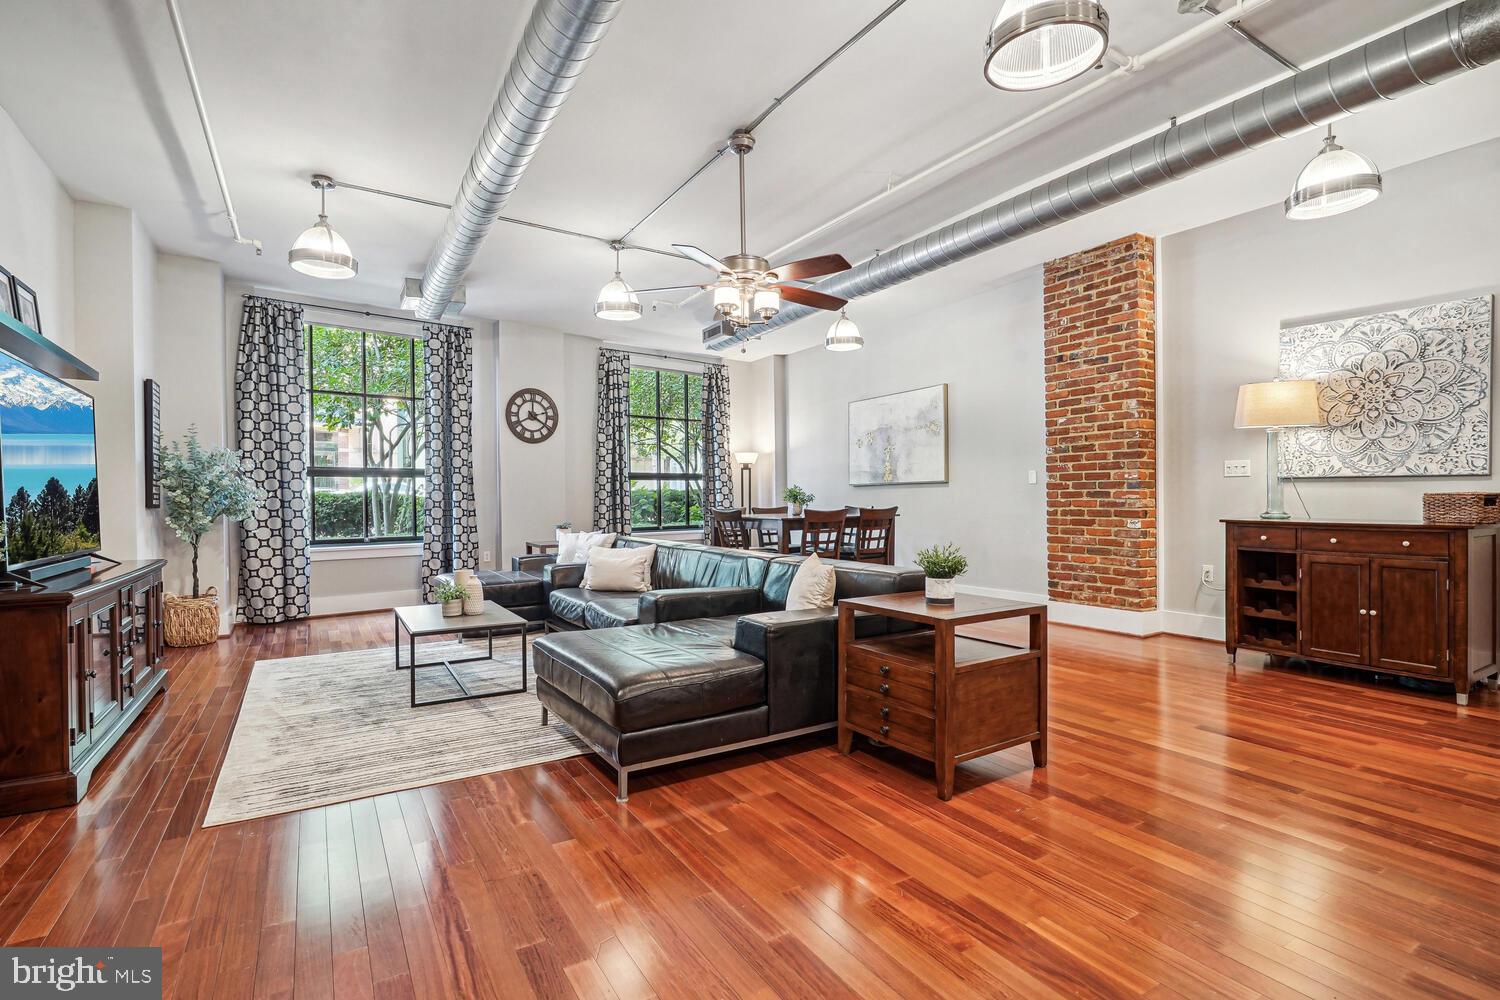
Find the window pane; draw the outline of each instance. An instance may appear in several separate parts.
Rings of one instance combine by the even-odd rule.
[[[425,369],[424,348],[423,342],[419,340],[415,346],[414,369],[414,395],[419,400],[424,399],[426,395],[425,384],[426,373]]]
[[[631,472],[657,472],[657,421],[653,419],[631,418],[629,428],[629,443],[631,458]]]
[[[662,492],[662,526],[679,526],[687,524],[687,483],[681,480],[665,481],[661,484]]]
[[[703,406],[703,379],[701,375],[691,374],[687,376],[687,417],[692,420],[702,420]]]
[[[689,524],[695,527],[700,527],[703,523],[702,496],[701,481],[690,481],[688,485],[689,493]]]
[[[687,425],[688,442],[687,459],[689,472],[696,475],[702,474],[704,444],[701,424],[695,422]]]
[[[410,403],[404,401],[371,399],[366,412],[366,426],[369,439],[369,463],[371,467],[388,468],[414,468],[417,427],[414,422]]]
[[[344,392],[362,392],[362,363],[361,350],[363,335],[358,331],[333,327],[313,326],[311,340],[311,388]]]
[[[314,541],[364,538],[364,482],[358,477],[317,477],[313,479]]]
[[[657,484],[653,482],[631,482],[631,505],[632,527],[637,529],[659,527],[657,505],[658,495]]]
[[[653,416],[657,414],[656,381],[657,372],[650,369],[631,369],[629,385],[630,405],[630,413],[634,415]]]
[[[660,393],[661,416],[682,419],[685,415],[685,374],[674,372],[659,372],[661,386]]]
[[[314,393],[312,399],[312,462],[313,466],[364,467],[361,397]]]
[[[410,477],[370,476],[368,482],[371,537],[411,537],[414,533],[415,479]]]
[[[679,421],[663,420],[661,428],[661,459],[663,472],[682,473],[686,471],[687,453],[686,424]]]
[[[395,335],[372,333],[367,336],[366,351],[366,364],[367,392],[372,393],[408,396],[413,395],[412,372],[412,338]]]

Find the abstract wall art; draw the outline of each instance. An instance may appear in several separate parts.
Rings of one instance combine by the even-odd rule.
[[[948,479],[947,384],[933,386],[854,401],[849,404],[849,481],[851,486],[946,483]]]

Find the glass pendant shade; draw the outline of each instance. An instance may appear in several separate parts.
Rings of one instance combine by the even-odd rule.
[[[642,307],[632,288],[625,282],[617,271],[612,279],[599,292],[594,309],[595,315],[601,319],[624,322],[639,319],[642,315]]]
[[[839,318],[830,327],[825,337],[825,349],[832,351],[852,351],[861,349],[864,345],[864,341],[857,325],[842,312]]]
[[[1006,91],[1034,91],[1065,83],[1099,64],[1107,49],[1109,41],[1109,18],[1102,4],[1093,0],[1005,0],[996,16],[986,43],[985,77],[993,86]]]
[[[303,231],[294,243],[288,254],[289,265],[298,272],[323,279],[345,279],[355,277],[358,272],[358,262],[352,255],[349,245],[332,227],[325,215],[320,214],[317,223]]]
[[[1297,221],[1327,218],[1359,208],[1377,199],[1382,192],[1383,182],[1379,168],[1369,158],[1339,145],[1330,129],[1322,148],[1299,174],[1293,191],[1284,204],[1286,218]]]

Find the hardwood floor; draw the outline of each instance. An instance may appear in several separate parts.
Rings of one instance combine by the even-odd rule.
[[[1247,664],[1231,673],[1219,646],[1177,638],[1138,640],[1053,626],[1050,767],[1033,771],[1025,746],[960,768],[959,795],[942,804],[923,765],[891,751],[838,756],[830,737],[639,777],[627,806],[614,803],[611,778],[585,757],[207,830],[199,825],[254,660],[388,643],[386,613],[240,630],[232,641],[172,654],[173,683],[96,775],[92,794],[77,808],[0,819],[0,938],[9,944],[161,945],[170,997],[796,997],[1500,997],[1500,699],[1481,688],[1465,710],[1445,696]]]

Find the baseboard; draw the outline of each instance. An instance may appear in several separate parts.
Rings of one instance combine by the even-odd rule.
[[[1047,605],[1049,622],[1138,637],[1146,637],[1164,633],[1198,638],[1222,640],[1225,634],[1222,617],[1167,610],[1137,611],[1089,606],[1051,600],[1044,595],[1000,589],[960,585],[957,589],[963,593]]]
[[[1163,620],[1163,631],[1171,634],[1218,641],[1225,640],[1225,623],[1222,615],[1207,615],[1191,612],[1165,610],[1161,612]]]
[[[337,595],[321,597],[314,595],[310,602],[310,615],[319,617],[366,611],[383,610],[404,606],[409,606],[423,603],[420,590],[408,590]]]

